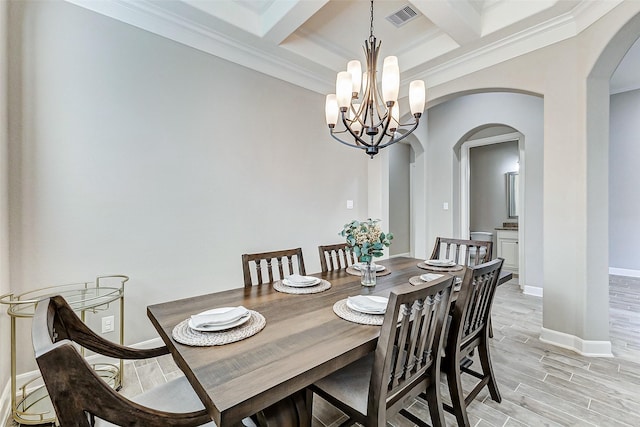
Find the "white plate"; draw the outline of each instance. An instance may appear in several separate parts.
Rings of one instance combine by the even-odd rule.
[[[388,298],[376,296],[369,296],[367,297],[377,302],[384,303],[385,305],[385,309],[381,310],[372,310],[364,308],[359,307],[359,306],[352,303],[351,300],[347,299],[346,304],[352,310],[367,314],[384,314],[386,310],[386,306],[387,302],[388,302]]]
[[[435,260],[426,260],[425,262],[427,265],[439,267],[452,267],[456,265],[455,261],[449,260],[437,260],[433,259]]]
[[[224,324],[216,325],[209,325],[197,327],[193,326],[192,319],[189,319],[188,325],[191,329],[202,332],[212,332],[221,331],[233,328],[241,325],[248,321],[251,316],[251,314],[248,310],[247,314],[236,320],[232,322]],[[226,312],[235,309],[235,307],[222,307],[218,308],[209,310],[198,314],[217,314]]]
[[[376,270],[376,272],[383,271],[387,268],[386,267],[382,265],[375,264]],[[354,265],[353,263],[353,268],[355,268],[357,270],[361,270],[364,263],[356,263]]]
[[[291,282],[287,279],[286,278],[282,280],[282,283],[286,286],[299,288],[315,286],[319,284],[322,280],[319,278],[313,278],[314,280],[310,282],[306,283],[301,283]]]

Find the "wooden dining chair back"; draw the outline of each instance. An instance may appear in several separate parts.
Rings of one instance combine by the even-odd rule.
[[[430,259],[449,259],[454,261],[458,264],[469,266],[479,265],[487,262],[492,259],[492,249],[493,245],[491,241],[487,241],[471,240],[437,237]]]
[[[306,275],[306,272],[301,248],[275,251],[261,253],[243,254],[242,258],[244,281],[244,286],[247,287],[269,283],[282,279],[292,274]],[[255,283],[252,278],[252,269],[255,274],[256,280]],[[264,278],[265,269],[267,274]]]
[[[350,246],[346,243],[339,243],[341,244],[323,245],[318,247],[321,265],[321,271],[324,273],[335,270],[344,269],[358,262],[354,253],[350,250]]]
[[[160,425],[183,426],[215,426],[200,400],[184,377],[178,378],[139,395],[130,400],[117,393],[92,368],[78,350],[76,344],[105,356],[120,359],[144,359],[168,354],[167,348],[135,349],[118,345],[102,338],[86,326],[61,296],[56,296],[39,301],[37,305],[32,325],[32,339],[36,360],[56,414],[59,425],[84,427],[95,426],[141,426]]]
[[[443,328],[450,306],[453,277],[444,277],[432,284],[419,286],[405,285],[391,291],[375,352],[358,360],[312,385],[311,390],[319,395],[347,414],[353,424],[357,422],[369,427],[385,426],[388,415],[399,413],[414,423],[422,426],[429,425],[406,410],[405,406],[423,391],[427,389],[427,399],[433,426],[445,426],[439,390],[440,380],[440,356],[443,343]]]
[[[501,398],[492,367],[489,348],[489,329],[491,309],[503,262],[502,257],[498,259],[467,269],[453,310],[442,368],[446,374],[452,405],[444,407],[456,416],[457,421],[459,426],[469,426],[466,408],[483,388],[487,385],[491,397],[495,402],[500,402]],[[479,380],[465,398],[461,378],[462,373],[468,374]],[[482,372],[470,369],[468,357],[476,348]]]

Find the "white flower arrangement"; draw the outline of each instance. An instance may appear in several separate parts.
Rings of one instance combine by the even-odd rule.
[[[382,256],[384,247],[389,247],[393,238],[393,234],[383,232],[378,224],[380,220],[374,220],[370,218],[365,221],[361,221],[353,220],[349,223],[344,225],[343,229],[339,234],[344,237],[346,237],[346,241],[356,256],[361,262],[370,263],[373,257],[378,257]]]

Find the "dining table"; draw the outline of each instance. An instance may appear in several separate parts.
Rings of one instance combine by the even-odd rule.
[[[348,273],[343,269],[310,275],[330,282],[331,287],[323,292],[308,294],[292,294],[280,292],[269,284],[238,288],[151,305],[147,309],[148,316],[169,350],[178,367],[182,370],[214,422],[220,427],[237,426],[246,417],[257,414],[260,426],[311,426],[311,409],[306,387],[318,380],[365,356],[375,349],[380,330],[380,326],[362,325],[345,320],[334,313],[333,308],[335,303],[350,296],[367,295],[387,297],[395,287],[409,285],[409,279],[428,272],[417,265],[425,259],[406,257],[394,257],[376,263],[383,265],[390,274],[377,277],[377,285],[369,287],[361,286],[360,277]],[[213,308],[242,306],[259,313],[267,320],[263,330],[248,338],[228,344],[202,347],[181,344],[172,337],[172,330],[190,316]],[[511,273],[503,271],[498,282],[503,283],[512,278]],[[434,284],[449,277],[446,272]]]

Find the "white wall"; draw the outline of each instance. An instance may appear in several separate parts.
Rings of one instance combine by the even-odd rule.
[[[14,94],[11,103],[12,120],[23,124],[12,133],[11,160],[12,289],[19,291],[47,285],[89,280],[102,273],[123,273],[132,277],[126,288],[127,344],[157,337],[145,313],[149,304],[242,286],[241,253],[302,246],[308,272],[320,271],[316,245],[340,242],[338,232],[347,220],[367,217],[367,156],[333,142],[325,129],[323,96],[266,76],[64,2],[12,2],[16,15],[10,30],[19,41],[11,52]],[[346,199],[355,200],[355,210],[346,211]],[[2,345],[3,361],[8,354],[8,346]]]
[[[640,158],[640,145],[637,140],[640,133],[640,89],[611,96],[610,115],[609,178],[609,266],[614,268],[640,271],[640,260],[637,243],[640,239],[640,189],[638,185],[640,181],[640,170],[637,163]]]
[[[543,99],[534,96],[511,93],[488,93],[463,96],[446,102],[429,109],[427,161],[428,161],[428,214],[429,220],[427,241],[433,242],[437,236],[460,236],[459,223],[459,145],[466,140],[469,133],[480,127],[490,124],[500,124],[510,126],[524,135],[525,153],[527,167],[525,171],[525,210],[526,224],[524,224],[525,240],[526,283],[521,283],[522,286],[542,287],[542,208],[543,186],[542,175],[543,162]],[[443,209],[443,202],[448,202],[450,207],[448,211]]]

